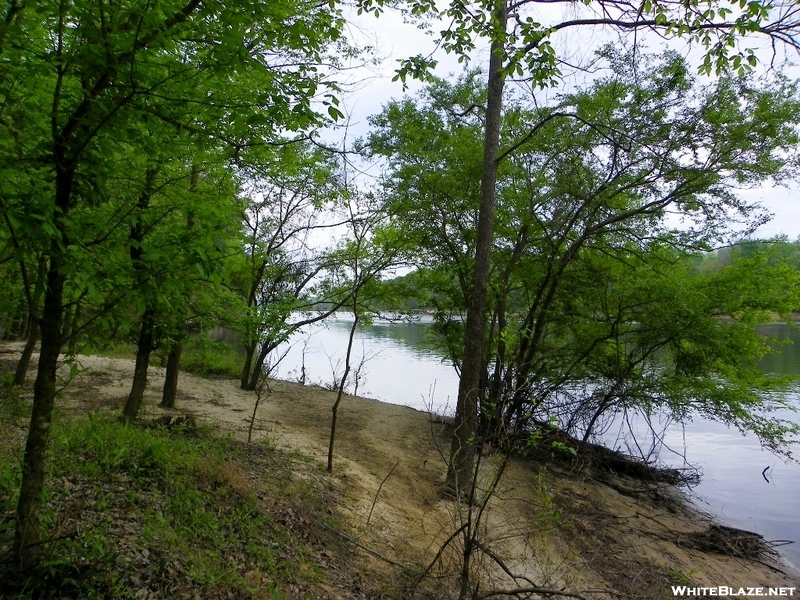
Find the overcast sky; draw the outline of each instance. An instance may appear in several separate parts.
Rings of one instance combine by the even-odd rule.
[[[356,16],[354,12],[347,15],[351,37],[361,44],[375,47],[375,55],[381,59],[378,64],[353,70],[345,76],[351,90],[343,99],[345,111],[349,116],[347,138],[351,141],[369,132],[367,117],[377,113],[392,99],[399,99],[405,94],[413,94],[422,87],[417,81],[408,81],[408,89],[404,92],[401,82],[391,82],[398,60],[420,54],[426,55],[434,51],[433,38],[411,24],[404,23],[402,18],[396,11],[386,10],[379,18],[369,15]],[[792,240],[800,236],[800,184],[795,183],[792,189],[770,186],[742,191],[742,195],[747,201],[760,202],[775,216],[772,220],[757,231],[759,238],[785,234]],[[560,57],[569,54],[571,62],[578,63],[590,56],[597,47],[614,39],[601,30],[583,28],[560,36],[554,43]],[[443,78],[456,77],[464,68],[456,59],[440,50],[433,55],[439,62],[435,74]],[[548,6],[546,14],[536,14],[536,19],[542,22],[563,18],[562,8]],[[483,45],[472,59],[470,66],[482,66],[488,59],[487,45]],[[679,40],[670,45],[681,51],[691,59],[699,60],[700,52],[687,49],[683,41]],[[648,51],[658,51],[665,46],[659,37],[646,40]],[[339,131],[325,136],[330,142],[341,143],[343,132]],[[581,84],[575,76],[571,76],[564,86]],[[772,54],[765,50],[760,53],[764,62],[769,62]],[[746,46],[753,47],[759,44],[766,48],[762,40],[748,41]],[[800,69],[792,68],[791,75],[800,78]],[[377,176],[377,169],[372,169],[371,176]],[[797,63],[798,57],[790,57]]]

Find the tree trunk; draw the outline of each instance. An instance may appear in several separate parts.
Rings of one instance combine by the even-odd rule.
[[[249,386],[251,369],[256,346],[245,344],[245,351],[246,353],[240,383],[240,389],[245,390],[254,390],[255,388],[250,388]]]
[[[472,595],[472,589],[470,573],[471,561],[473,549],[472,527],[468,527],[464,536],[464,548],[462,557],[462,561],[460,577],[460,587],[459,600],[468,600]]]
[[[345,360],[345,368],[344,373],[340,381],[336,400],[332,407],[332,417],[330,433],[328,456],[327,469],[328,474],[332,472],[333,458],[333,452],[338,414],[338,408],[342,399],[346,383],[350,370],[350,361],[354,337],[359,319],[357,308],[354,308],[354,321],[352,326],[350,332]]]
[[[75,315],[75,311],[69,308],[69,302],[67,302],[64,309],[64,316],[62,328],[62,342],[69,345],[72,334],[73,326],[73,319]]]
[[[25,321],[26,325],[27,341],[17,364],[17,369],[14,373],[14,385],[21,386],[25,385],[25,381],[36,344],[39,340],[40,327],[39,322],[39,303],[44,293],[44,281],[47,276],[47,259],[43,256],[39,256],[39,266],[36,272],[36,284],[33,290],[33,295],[27,295],[28,303],[28,317]],[[24,260],[20,260],[20,270],[22,274],[23,283],[30,294],[30,282],[28,278]]]
[[[17,333],[17,337],[21,339],[27,339],[30,335],[32,325],[32,321],[29,313],[27,316],[19,319],[20,326]]]
[[[64,230],[64,222],[68,216],[74,173],[67,165],[62,148],[57,146],[55,153],[56,172],[54,221],[58,235],[50,244],[49,262],[41,323],[41,347],[36,380],[34,386],[33,406],[22,466],[22,477],[16,513],[16,527],[12,553],[22,566],[30,564],[35,554],[36,543],[38,539],[38,514],[44,479],[44,469],[56,390],[56,372],[62,341],[63,293],[65,281],[63,249],[68,247],[68,240]]]
[[[76,330],[77,330],[81,315],[81,301],[78,299],[74,311],[70,311],[71,317],[71,325],[65,338],[67,345],[69,355],[74,355],[76,346],[77,339]]]
[[[259,379],[263,370],[264,363],[271,349],[274,344],[263,343],[260,351],[253,366],[253,371],[248,386],[247,390],[255,390],[258,384]]]
[[[76,343],[74,332],[79,328],[80,310],[81,299],[77,299],[74,307],[68,309],[69,303],[65,307],[64,321],[62,331],[62,337],[63,343],[67,345],[67,353],[74,354]],[[112,334],[110,337],[114,337]]]
[[[14,552],[22,565],[29,564],[33,554],[32,547],[38,540],[38,513],[44,478],[44,468],[55,396],[57,364],[61,346],[62,297],[65,277],[60,274],[60,260],[54,256],[51,261],[41,329],[42,339],[37,376],[34,386],[33,406],[23,462],[22,479],[17,510],[17,524],[14,543]]]
[[[155,317],[154,299],[148,293],[147,285],[148,279],[147,267],[141,262],[144,254],[143,242],[147,229],[144,222],[145,212],[149,206],[154,183],[157,175],[157,170],[150,166],[146,172],[145,184],[140,194],[137,204],[138,213],[135,220],[130,229],[129,240],[130,246],[129,251],[132,265],[140,287],[144,288],[147,303],[142,318],[132,386],[122,414],[129,420],[135,420],[138,416],[147,383],[147,375],[150,356],[153,348]]]
[[[147,381],[147,376],[149,361],[153,346],[155,313],[152,307],[147,307],[143,315],[136,358],[132,387],[123,412],[126,419],[133,420],[137,418],[142,403]]]
[[[459,493],[470,494],[470,490],[461,487],[471,480],[475,451],[480,383],[484,368],[483,353],[485,330],[485,319],[495,203],[503,90],[504,85],[503,60],[504,39],[492,41],[490,58],[480,204],[473,279],[465,326],[465,343],[462,370],[459,386],[446,486]],[[507,13],[505,0],[501,0],[497,5],[494,16],[502,33],[506,31]]]
[[[182,350],[182,344],[176,341],[172,344],[167,361],[166,373],[162,396],[161,407],[171,409],[175,408],[180,362]]]
[[[13,381],[13,385],[20,386],[24,385],[27,373],[32,357],[33,352],[39,338],[40,328],[35,319],[31,315],[31,325],[28,339],[18,364]]]
[[[161,407],[166,408],[173,409],[175,406],[180,363],[182,351],[182,343],[188,330],[185,313],[186,312],[180,311],[180,320],[182,332],[178,334],[176,339],[171,344],[167,362],[166,373],[162,394]],[[194,193],[198,184],[200,175],[200,168],[197,164],[193,163],[190,178],[190,188]],[[195,216],[193,211],[190,210],[187,215],[187,230],[193,229]]]

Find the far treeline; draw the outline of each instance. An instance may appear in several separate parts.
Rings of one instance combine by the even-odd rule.
[[[435,312],[437,338],[462,376],[459,408],[474,401],[477,414],[458,419],[449,482],[459,488],[473,453],[486,440],[505,445],[550,422],[585,440],[621,411],[666,411],[679,420],[700,414],[754,433],[771,449],[780,450],[798,427],[769,416],[789,382],[758,372],[756,361],[770,350],[754,325],[791,315],[800,305],[799,245],[782,240],[730,244],[765,222],[762,211],[737,192],[796,179],[800,98],[796,84],[777,73],[754,77],[755,55],[734,51],[728,41],[753,31],[790,41],[793,28],[779,29],[766,8],[753,1],[728,23],[729,8],[692,21],[696,3],[649,2],[611,27],[655,29],[700,40],[709,51],[701,69],[719,76],[697,78],[680,54],[608,46],[593,57],[594,80],[562,94],[535,94],[561,77],[548,36],[556,31],[527,20],[512,32],[506,2],[484,2],[474,14],[455,2],[445,49],[466,54],[471,36],[492,28],[493,56],[488,75],[471,69],[452,82],[425,75],[425,62],[407,61],[398,76],[426,76],[423,92],[386,104],[354,151],[384,167],[380,183],[368,186],[350,173],[351,159],[318,143],[312,132],[339,119],[337,68],[360,53],[343,38],[347,26],[337,3],[305,2],[113,2],[29,3],[7,0],[0,5],[0,337],[27,342],[11,385],[24,386],[35,347],[39,347],[29,434],[22,465],[12,553],[23,563],[34,559],[40,532],[37,518],[61,361],[127,341],[136,345],[136,367],[123,417],[138,419],[152,354],[159,350],[167,367],[161,405],[174,408],[181,360],[188,343],[218,324],[238,333],[246,353],[240,372],[241,388],[255,391],[274,350],[299,328],[344,309],[367,321],[379,308],[424,307]],[[528,94],[502,91],[506,76],[530,74]],[[490,117],[497,108],[496,148],[488,159]],[[432,2],[410,3],[416,16],[437,10]],[[485,15],[482,27],[468,24],[476,13]],[[384,3],[358,3],[379,13]],[[477,385],[467,382],[478,361]],[[413,273],[392,280],[398,267]]]

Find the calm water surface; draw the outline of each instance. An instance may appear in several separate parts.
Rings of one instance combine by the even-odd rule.
[[[732,526],[760,533],[768,540],[794,539],[797,543],[782,547],[781,551],[786,560],[800,568],[800,465],[786,462],[761,448],[754,436],[742,436],[737,430],[700,418],[683,425],[673,424],[667,428],[660,457],[667,464],[680,467],[687,463],[702,469],[702,482],[694,489],[693,498],[697,505]],[[357,330],[352,361],[356,366],[364,359],[358,391],[359,395],[443,414],[453,414],[457,395],[458,379],[452,366],[438,355],[425,343],[430,320],[419,323],[402,324],[379,321]],[[333,372],[343,373],[344,358],[352,317],[339,315],[324,325],[312,327],[290,339],[288,354],[278,368],[278,377],[298,380],[305,364],[306,383],[328,385],[334,378]],[[762,333],[793,343],[782,346],[760,364],[767,373],[800,374],[800,332],[792,326],[777,324],[763,327]],[[625,447],[629,443],[626,426],[610,430],[605,434],[609,445]],[[793,394],[791,400],[800,408],[800,394]],[[800,419],[800,414],[786,413],[787,418]],[[800,445],[795,445],[794,453],[800,457]],[[767,481],[761,474],[767,466]],[[634,423],[633,429],[643,425]]]

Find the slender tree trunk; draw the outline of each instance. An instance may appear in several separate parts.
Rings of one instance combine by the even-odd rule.
[[[25,382],[26,377],[34,349],[39,339],[40,328],[35,319],[31,316],[31,325],[28,339],[18,363],[13,382],[14,386],[23,386]]]
[[[65,310],[64,321],[62,329],[62,337],[63,343],[67,345],[68,351],[70,353],[74,353],[75,341],[73,333],[78,327],[78,320],[80,317],[80,299],[76,301],[74,308],[68,308],[69,304],[65,305]]]
[[[471,294],[467,309],[464,356],[458,394],[452,442],[446,484],[452,490],[469,494],[469,490],[461,490],[460,486],[470,481],[475,452],[475,444],[481,375],[484,368],[484,353],[485,319],[495,203],[503,90],[504,85],[503,60],[504,40],[494,40],[491,45],[481,190],[474,270]],[[495,17],[503,34],[506,29],[507,13],[505,0],[497,2]]]
[[[44,289],[44,282],[47,275],[47,265],[45,257],[40,257],[38,265],[37,279],[29,308],[29,318],[28,316],[29,328],[27,342],[22,354],[15,373],[13,384],[17,386],[24,385],[33,352],[38,341],[40,333],[39,310],[40,302]]]
[[[68,344],[71,337],[73,326],[73,320],[75,313],[74,309],[69,309],[69,302],[65,303],[64,315],[64,319],[62,327],[62,342]]]
[[[333,458],[333,453],[339,405],[342,399],[346,383],[350,370],[350,361],[354,337],[359,319],[358,311],[354,308],[354,321],[350,331],[345,361],[345,368],[344,373],[338,387],[337,399],[332,407],[332,416],[328,455],[327,470],[328,474],[332,472]]]
[[[464,548],[463,552],[460,579],[461,584],[459,596],[459,600],[468,600],[472,595],[472,589],[470,573],[471,561],[473,550],[473,543],[471,527],[467,527],[467,532],[464,536]]]
[[[180,362],[182,350],[182,344],[176,340],[171,346],[167,361],[166,373],[162,396],[161,406],[165,408],[175,408]]]
[[[21,565],[29,564],[32,556],[32,545],[38,541],[38,515],[40,500],[44,479],[44,468],[49,438],[55,396],[57,364],[61,346],[62,297],[64,282],[64,276],[60,274],[60,261],[53,257],[48,275],[48,289],[46,293],[41,329],[42,339],[37,376],[34,386],[33,406],[23,462],[22,479],[17,510],[17,524],[14,543],[14,552],[19,558]]]
[[[27,339],[30,335],[32,324],[32,319],[29,313],[25,318],[20,318],[20,329],[17,336],[21,339]]]
[[[63,147],[57,146],[55,153],[56,174],[54,219],[58,236],[51,241],[41,326],[41,345],[37,376],[34,386],[33,406],[22,466],[22,477],[16,513],[17,519],[12,553],[23,567],[31,563],[35,553],[35,545],[38,540],[38,515],[44,479],[44,469],[56,390],[56,372],[62,341],[63,295],[65,281],[63,248],[68,248],[68,240],[64,230],[64,222],[68,216],[74,174],[65,158]]]
[[[149,206],[153,187],[157,174],[157,170],[151,166],[146,173],[145,185],[138,199],[136,220],[131,227],[129,236],[131,261],[139,286],[143,288],[145,292],[146,305],[142,318],[132,386],[123,411],[124,417],[129,420],[137,420],[147,383],[147,375],[150,357],[153,347],[155,320],[155,307],[153,297],[148,294],[147,279],[147,267],[141,263],[144,253],[143,242],[146,230],[144,222],[145,212]]]
[[[74,355],[76,346],[77,338],[75,332],[80,321],[81,313],[81,300],[77,300],[74,311],[70,311],[71,318],[69,328],[65,328],[67,331],[64,338],[67,344],[68,352],[70,355]]]
[[[161,407],[166,408],[173,409],[175,406],[180,363],[182,351],[182,344],[188,332],[188,327],[185,311],[180,311],[179,316],[179,328],[181,331],[171,345],[167,361],[166,374],[162,394]],[[200,173],[200,169],[198,165],[193,163],[190,178],[190,191],[195,192],[199,181]],[[187,230],[192,230],[195,223],[195,217],[194,212],[190,210],[187,215]]]
[[[494,372],[488,384],[488,405],[484,412],[487,421],[485,438],[498,446],[503,443],[503,423],[502,419],[503,409],[503,401],[506,395],[503,383],[503,371],[506,367],[506,344],[504,332],[507,325],[505,314],[505,295],[498,300],[497,313],[498,338]]]
[[[136,358],[132,387],[122,414],[129,420],[136,420],[142,403],[147,382],[147,376],[149,361],[153,346],[155,313],[152,307],[148,307],[143,315]]]

